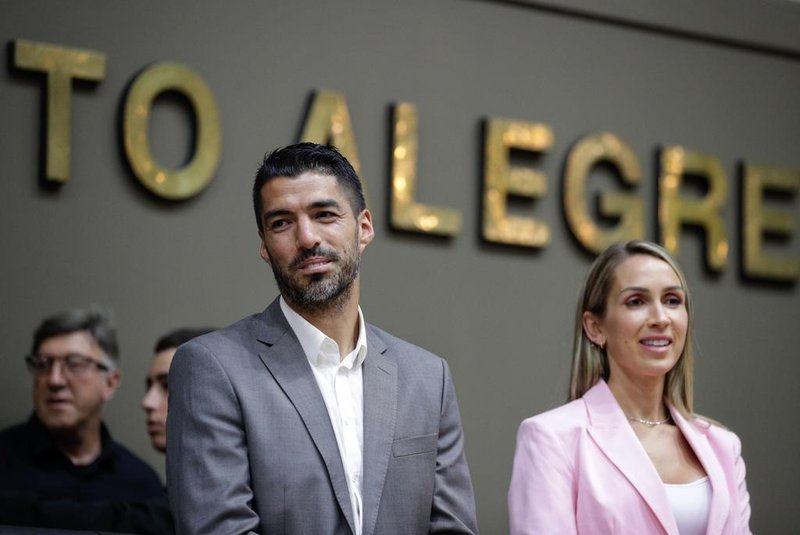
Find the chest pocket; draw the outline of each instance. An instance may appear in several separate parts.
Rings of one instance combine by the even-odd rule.
[[[435,452],[437,448],[437,442],[438,436],[435,432],[434,434],[422,435],[414,437],[404,438],[395,440],[392,447],[394,457],[400,457]]]

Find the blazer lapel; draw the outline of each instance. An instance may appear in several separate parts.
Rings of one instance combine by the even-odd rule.
[[[367,326],[367,341],[368,353],[363,363],[363,461],[364,478],[362,491],[364,507],[363,524],[363,535],[372,535],[375,526],[388,465],[392,451],[396,418],[397,390],[397,365],[387,354],[387,346],[374,332],[371,327]]]
[[[356,533],[347,482],[337,443],[324,400],[320,392],[309,363],[300,344],[282,313],[277,299],[260,316],[257,337],[266,347],[259,352],[259,357],[295,407],[325,463],[333,489],[340,507],[346,518],[352,532]]]
[[[711,535],[722,533],[730,508],[730,498],[725,476],[714,452],[705,434],[694,424],[686,421],[674,407],[670,407],[673,419],[681,431],[705,470],[711,484],[712,491],[711,506],[706,534]]]
[[[606,383],[601,380],[583,396],[589,414],[590,424],[587,430],[597,445],[608,458],[620,471],[636,490],[642,499],[650,508],[666,532],[677,535],[678,529],[661,480],[644,449],[630,426]]]

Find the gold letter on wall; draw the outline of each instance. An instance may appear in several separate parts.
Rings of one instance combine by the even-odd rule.
[[[216,104],[210,89],[198,75],[188,68],[178,63],[162,62],[151,66],[138,75],[128,93],[124,108],[123,131],[125,152],[133,172],[146,188],[162,198],[173,200],[186,199],[200,192],[212,179],[220,161],[221,151],[221,128]],[[173,170],[162,167],[153,159],[147,135],[149,119],[153,102],[158,95],[167,91],[177,91],[186,97],[192,105],[196,119],[195,152],[190,162],[180,169]]]
[[[777,280],[790,281],[800,278],[800,258],[776,258],[764,254],[763,245],[764,234],[779,235],[791,238],[795,227],[795,221],[791,213],[765,209],[763,205],[764,190],[779,191],[792,194],[800,190],[800,170],[783,170],[770,167],[745,164],[743,178],[744,182],[742,203],[744,243],[743,260],[744,273],[749,276]]]
[[[460,232],[461,214],[455,209],[431,206],[415,202],[417,178],[418,122],[415,106],[409,103],[398,103],[393,110],[393,134],[391,176],[391,198],[390,221],[393,228],[403,230],[447,236],[455,236]]]
[[[721,215],[721,211],[726,201],[728,185],[720,160],[714,156],[692,151],[679,146],[665,147],[661,155],[661,174],[659,181],[658,215],[662,245],[673,254],[677,254],[680,248],[680,227],[684,223],[703,227],[706,234],[706,263],[711,270],[720,271],[724,269],[729,249],[724,223]],[[689,175],[707,178],[708,192],[703,198],[693,199],[679,196],[684,175]]]
[[[638,185],[641,180],[641,171],[637,158],[629,146],[612,133],[604,132],[589,135],[580,140],[569,152],[564,173],[563,199],[566,218],[573,233],[580,243],[590,251],[598,254],[615,242],[627,240],[644,238],[643,202],[634,195],[618,193],[604,193],[600,195],[599,211],[602,216],[617,218],[620,222],[614,230],[603,231],[594,223],[589,215],[586,187],[587,178],[592,167],[601,162],[609,162],[615,165],[625,183],[631,185]]]
[[[510,216],[506,212],[508,194],[538,198],[545,194],[547,187],[546,178],[542,173],[527,169],[510,168],[509,153],[511,149],[522,149],[534,152],[546,152],[553,146],[554,139],[551,129],[546,125],[539,123],[531,123],[501,119],[489,119],[486,128],[483,209],[483,238],[489,241],[507,244],[531,247],[544,247],[550,242],[550,230],[547,225],[534,219]]]
[[[71,78],[98,82],[104,79],[106,71],[106,63],[105,54],[94,51],[68,48],[52,45],[21,40],[15,40],[15,66],[21,69],[47,73],[46,163],[45,180],[64,183],[69,179],[70,155],[70,116]]]
[[[301,136],[301,142],[312,142],[325,145],[332,145],[339,149],[344,156],[348,159],[356,172],[360,177],[360,162],[351,121],[344,95],[334,91],[322,90],[315,94]]]

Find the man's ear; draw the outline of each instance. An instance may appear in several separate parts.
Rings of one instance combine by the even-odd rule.
[[[259,231],[260,243],[260,255],[263,260],[268,264],[270,264],[270,259],[268,251],[265,244],[263,232]]]
[[[367,245],[373,240],[375,233],[372,221],[371,213],[368,209],[364,209],[358,217],[359,233],[359,248],[362,253]]]
[[[106,402],[112,399],[121,383],[121,372],[117,367],[106,372],[106,376],[104,379],[104,392],[103,397]]]
[[[605,346],[606,342],[605,336],[603,332],[602,324],[599,318],[589,311],[584,311],[582,318],[583,329],[590,341],[601,348]]]

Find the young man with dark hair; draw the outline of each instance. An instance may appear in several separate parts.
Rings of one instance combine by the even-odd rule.
[[[172,359],[178,347],[191,339],[214,330],[210,328],[181,328],[170,332],[159,338],[154,347],[154,354],[146,380],[146,393],[142,400],[142,406],[147,416],[147,430],[154,448],[162,453],[166,452],[166,444],[167,440],[166,429],[169,390],[168,385],[168,374]]]
[[[453,382],[445,360],[366,323],[359,305],[361,255],[373,238],[372,214],[365,207],[360,182],[350,163],[334,148],[304,142],[274,151],[266,157],[255,178],[253,197],[263,259],[271,268],[281,294],[266,309],[231,326],[188,342],[178,350],[171,366],[167,453],[168,490],[178,532],[192,533],[387,534],[477,533],[474,497],[463,446],[463,435]]]

